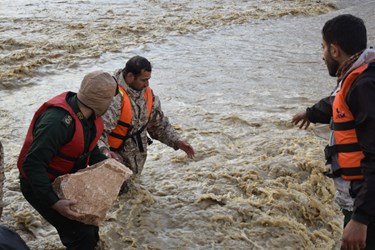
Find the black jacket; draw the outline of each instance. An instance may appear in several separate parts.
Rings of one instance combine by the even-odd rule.
[[[359,144],[365,156],[361,162],[361,166],[365,177],[362,187],[355,198],[353,218],[363,223],[367,224],[371,221],[375,221],[375,63],[371,63],[365,72],[362,73],[354,82],[346,98],[346,102],[355,119],[355,127],[357,134]],[[330,122],[332,114],[332,105],[334,97],[330,96],[325,98],[306,110],[306,114],[311,123],[322,123],[327,124]]]

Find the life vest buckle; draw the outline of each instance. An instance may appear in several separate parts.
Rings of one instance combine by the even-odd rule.
[[[148,135],[147,137],[147,144],[150,145],[154,142],[153,141]]]
[[[336,153],[337,153],[335,149],[335,147],[327,145],[324,149],[325,161],[326,159],[327,163],[330,163],[331,161],[331,157]]]

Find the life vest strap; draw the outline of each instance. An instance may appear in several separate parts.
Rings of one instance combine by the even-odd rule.
[[[79,158],[75,157],[71,157],[64,154],[62,152],[58,151],[57,154],[58,157],[65,159],[65,160],[74,162],[80,158],[78,157]]]
[[[142,133],[138,132],[140,133],[137,132],[135,136],[135,139],[137,144],[140,151],[140,152],[144,152],[145,151],[143,145],[142,140],[140,134]]]
[[[123,141],[121,145],[117,148],[110,147],[110,150],[113,151],[117,150],[120,148],[122,148],[126,140],[130,138],[135,138],[136,143],[141,153],[145,151],[143,145],[140,134],[143,132],[146,127],[147,127],[148,123],[147,123],[144,125],[137,131],[136,132],[129,135],[124,136],[111,132],[110,135],[118,139],[120,139]],[[149,144],[149,141],[148,142]]]
[[[65,174],[58,171],[55,169],[48,167],[47,169],[47,173],[51,174],[54,178],[58,178],[56,177],[60,176]]]
[[[355,128],[355,124],[354,120],[352,121],[345,122],[339,123],[333,123],[333,130],[337,131],[341,131],[353,129]]]
[[[127,136],[123,136],[114,132],[110,132],[112,133],[109,133],[109,135],[116,138],[121,140],[125,140],[126,137],[127,139]]]
[[[342,174],[346,176],[358,176],[363,175],[362,170],[360,167],[354,167],[352,168],[339,168],[342,170]]]
[[[362,169],[359,167],[353,167],[351,168],[340,168],[333,172],[326,172],[325,175],[330,178],[335,178],[339,177],[343,175],[344,176],[363,176]]]
[[[351,144],[341,144],[333,145],[331,146],[327,145],[324,150],[325,155],[325,159],[328,160],[334,155],[340,152],[352,152],[361,151],[360,146],[358,143],[353,143]]]
[[[87,152],[83,154],[82,154],[77,160],[75,163],[74,167],[72,168],[71,173],[74,173],[81,169],[79,166],[83,166],[86,167],[88,165],[90,156],[91,156],[91,152]],[[83,162],[85,162],[85,164],[80,164]]]
[[[119,120],[117,124],[121,126],[126,127],[130,129],[133,127],[128,123],[124,122],[120,120]]]
[[[71,170],[72,173],[77,172],[79,169],[79,164],[77,164],[82,162],[83,161],[87,163],[82,165],[86,165],[88,164],[88,160],[91,154],[91,152],[87,152],[78,157],[70,157],[64,154],[59,151],[56,156],[61,158],[65,160],[74,162],[74,165],[72,169]],[[63,173],[53,168],[49,167],[47,167],[47,172],[55,177],[55,178],[64,174],[66,174],[67,173]]]
[[[87,158],[90,154],[89,152],[85,152],[85,153],[78,157],[71,157],[66,155],[59,151],[58,151],[56,156],[57,156],[66,160],[69,161],[75,162],[84,158]]]

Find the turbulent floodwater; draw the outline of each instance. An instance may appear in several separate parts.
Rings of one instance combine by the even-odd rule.
[[[263,1],[159,1],[78,1],[72,4],[68,1],[12,1],[0,2],[0,136],[5,152],[5,168],[4,201],[6,205],[1,221],[18,232],[32,249],[57,249],[63,248],[54,228],[47,224],[24,199],[19,190],[16,161],[26,130],[34,111],[45,100],[65,90],[77,90],[84,74],[95,69],[102,69],[111,72],[120,67],[133,55],[139,54],[148,58],[154,67],[150,85],[162,101],[163,109],[177,129],[195,148],[197,154],[194,160],[187,159],[183,152],[175,151],[157,142],[150,147],[148,160],[138,184],[131,192],[118,198],[100,229],[101,239],[106,249],[338,249],[343,217],[333,203],[334,187],[332,181],[324,177],[323,149],[328,132],[327,126],[314,125],[307,131],[297,129],[289,123],[292,115],[328,94],[335,84],[334,79],[329,77],[321,57],[320,30],[325,21],[340,13],[354,13],[366,21],[371,46],[375,41],[374,3],[370,1]]]
[[[240,24],[255,20],[262,20],[289,15],[307,14],[312,15],[324,13],[334,8],[329,2],[304,0],[284,1],[265,0],[239,1],[222,0],[208,1],[186,1],[147,0],[136,1],[132,0],[90,1],[45,1],[3,0],[0,4],[0,29],[1,35],[0,56],[0,88],[12,88],[24,85],[23,77],[33,77],[37,68],[42,65],[53,64],[58,66],[52,70],[57,70],[75,67],[82,59],[91,58],[97,58],[104,52],[120,52],[123,48],[135,47],[148,42],[159,42],[171,35],[182,35],[201,30],[214,28],[230,24]]]

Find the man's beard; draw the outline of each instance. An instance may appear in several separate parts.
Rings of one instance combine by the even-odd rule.
[[[338,61],[332,59],[328,59],[330,60],[327,60],[327,65],[328,71],[330,76],[335,77],[336,77],[336,74],[339,68],[339,66],[340,66]]]

